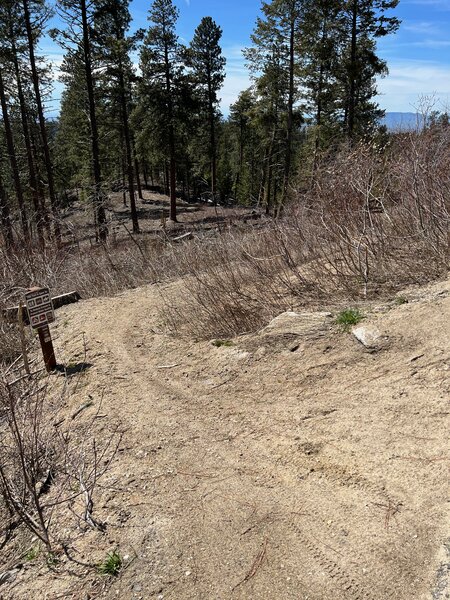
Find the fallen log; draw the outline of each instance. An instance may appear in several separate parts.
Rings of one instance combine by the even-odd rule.
[[[173,242],[178,243],[188,239],[192,239],[193,235],[193,233],[191,232],[187,232],[189,233],[186,233],[177,237],[173,238],[172,239]]]
[[[55,310],[64,306],[78,302],[81,298],[80,294],[75,291],[69,293],[60,295],[52,298],[53,306]],[[2,310],[1,313],[2,320],[13,323],[18,321],[18,316],[19,306],[7,308]],[[29,318],[26,306],[22,306],[22,315],[23,323],[27,325],[29,324]]]

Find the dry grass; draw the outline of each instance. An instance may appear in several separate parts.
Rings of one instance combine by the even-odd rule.
[[[322,166],[314,186],[308,194],[300,196],[288,207],[282,220],[268,225],[264,230],[236,235],[230,233],[202,246],[193,245],[173,263],[182,279],[182,293],[168,298],[166,306],[170,323],[202,337],[227,336],[253,330],[281,311],[307,304],[329,303],[338,299],[366,299],[393,293],[406,285],[424,283],[445,274],[449,263],[450,188],[450,128],[444,127],[396,136],[389,147],[381,149],[374,144],[362,144],[355,148],[344,150],[330,162]]]
[[[258,228],[231,228],[208,237],[198,232],[193,240],[175,244],[153,239],[129,237],[127,241],[89,248],[75,245],[65,250],[0,251],[0,306],[12,305],[30,285],[48,285],[55,294],[77,289],[84,298],[113,294],[138,285],[182,279],[180,286],[162,286],[164,315],[171,327],[202,337],[227,337],[255,329],[281,311],[307,304],[321,305],[337,298],[368,298],[387,293],[412,283],[422,283],[438,277],[446,271],[449,257],[450,131],[448,127],[436,127],[420,133],[398,134],[383,150],[372,144],[362,144],[352,149],[346,149],[320,167],[314,188],[292,201],[279,221],[262,223]],[[0,361],[9,361],[16,355],[18,346],[15,328],[0,323],[2,339]]]

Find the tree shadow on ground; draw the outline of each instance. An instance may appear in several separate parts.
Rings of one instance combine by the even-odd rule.
[[[66,365],[58,364],[55,369],[55,370],[64,374],[69,377],[79,373],[81,373],[87,370],[93,366],[92,363],[82,362],[77,364],[70,363]]]

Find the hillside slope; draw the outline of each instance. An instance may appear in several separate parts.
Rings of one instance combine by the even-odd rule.
[[[49,577],[45,567],[27,567],[11,586],[0,587],[6,598],[95,598],[206,600],[244,599],[259,600],[419,600],[448,598],[446,545],[450,537],[449,469],[450,359],[450,283],[446,282],[408,293],[409,303],[373,308],[365,323],[377,326],[384,333],[383,348],[370,352],[349,333],[338,331],[327,314],[289,317],[256,334],[244,336],[220,347],[166,334],[157,313],[162,300],[155,286],[136,289],[112,298],[92,299],[59,311],[56,333],[59,356],[72,363],[83,360],[83,331],[91,367],[81,376],[71,399],[71,411],[91,397],[95,404],[78,418],[89,419],[102,401],[99,435],[106,435],[117,422],[126,430],[120,452],[96,505],[97,515],[108,522],[107,533],[89,532],[75,542],[79,560],[100,560],[116,546],[129,564],[117,580],[99,587],[97,574],[88,571],[82,579],[67,574]]]

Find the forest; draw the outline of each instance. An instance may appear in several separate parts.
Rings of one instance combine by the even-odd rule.
[[[383,114],[376,102],[376,77],[387,74],[387,65],[377,54],[377,40],[395,32],[400,24],[394,13],[398,0],[275,0],[263,2],[249,46],[243,51],[252,79],[252,87],[242,91],[225,119],[220,111],[220,93],[227,67],[221,48],[222,29],[209,16],[202,19],[188,45],[183,45],[177,35],[178,10],[171,0],[155,0],[149,7],[147,28],[137,28],[130,17],[129,0],[58,0],[55,5],[41,0],[5,0],[1,5],[0,91],[2,110],[2,135],[0,141],[0,190],[4,243],[12,243],[14,237],[43,244],[50,239],[60,242],[64,234],[59,211],[77,194],[90,207],[100,241],[108,236],[108,191],[124,190],[124,202],[129,201],[133,233],[140,232],[136,196],[142,198],[142,185],[160,186],[171,199],[170,219],[176,221],[176,195],[189,201],[201,198],[223,203],[262,207],[267,214],[278,215],[291,197],[312,187],[320,162],[344,145],[368,138],[385,142],[379,120]],[[58,118],[46,119],[46,102],[52,95],[52,65],[39,52],[39,42],[48,34],[60,44],[64,57],[60,75],[65,85]],[[56,13],[59,27],[50,29],[49,22]]]
[[[203,335],[237,333],[251,329],[299,299],[317,302],[331,293],[333,297],[367,298],[385,293],[403,284],[427,281],[441,275],[448,266],[450,124],[447,112],[435,110],[432,99],[423,99],[416,129],[389,131],[380,123],[384,112],[377,103],[377,78],[388,74],[388,64],[378,56],[377,41],[398,31],[397,0],[264,0],[245,54],[252,85],[241,92],[225,117],[220,111],[220,96],[226,73],[226,61],[221,47],[222,27],[207,16],[201,20],[189,44],[182,44],[177,34],[179,11],[171,0],[155,0],[149,5],[147,29],[136,27],[131,18],[129,0],[57,0],[55,5],[42,0],[3,0],[0,9],[0,131],[0,190],[3,269],[0,296],[2,306],[12,305],[32,284],[49,285],[57,294],[76,288],[85,298],[143,284],[183,277],[194,306],[191,326]],[[63,51],[60,76],[65,84],[58,118],[48,118],[46,105],[54,97],[52,65],[39,51],[39,43],[50,35]],[[17,334],[3,324],[3,358],[17,356]]]

